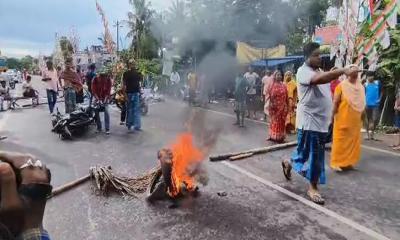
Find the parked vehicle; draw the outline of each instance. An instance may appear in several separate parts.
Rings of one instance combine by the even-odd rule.
[[[94,122],[94,118],[93,113],[90,106],[88,107],[83,107],[69,114],[62,115],[57,108],[57,114],[53,118],[52,123],[53,127],[52,131],[60,136],[61,140],[73,139],[73,137],[77,137],[82,135],[87,132],[87,131]]]

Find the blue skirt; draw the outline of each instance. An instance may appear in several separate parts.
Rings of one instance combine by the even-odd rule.
[[[296,149],[293,153],[291,158],[292,164],[294,171],[306,178],[311,182],[323,184],[327,183],[326,182],[325,167],[325,145],[327,137],[327,133],[312,131],[298,129],[297,134],[297,138],[298,144]]]

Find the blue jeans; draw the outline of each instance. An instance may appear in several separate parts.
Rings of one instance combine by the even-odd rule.
[[[105,130],[108,131],[110,130],[110,118],[108,104],[105,104],[104,107],[104,114]],[[102,130],[102,125],[100,117],[100,111],[96,110],[95,112],[95,116],[97,127],[97,128],[99,131]]]
[[[140,97],[139,93],[128,93],[127,106],[127,116],[126,125],[129,129],[133,127],[136,129],[141,129],[141,118],[140,101]]]
[[[50,113],[52,114],[54,110],[55,105],[57,101],[57,92],[53,90],[49,89],[46,90],[47,93],[47,97],[49,108]]]
[[[74,89],[72,88],[66,88],[64,92],[65,102],[65,111],[66,113],[70,113],[74,111],[76,107],[76,93]]]

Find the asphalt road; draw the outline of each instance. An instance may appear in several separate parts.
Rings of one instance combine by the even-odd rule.
[[[321,187],[327,204],[321,208],[310,203],[305,196],[306,183],[300,176],[295,176],[293,182],[287,182],[281,173],[280,160],[289,157],[292,149],[272,153],[233,163],[212,163],[205,161],[210,180],[208,185],[201,188],[201,197],[185,203],[180,209],[167,209],[167,203],[161,202],[151,207],[143,199],[123,198],[117,195],[106,197],[96,195],[89,183],[49,201],[45,216],[44,225],[54,239],[227,239],[231,240],[244,239],[400,239],[400,210],[399,205],[400,193],[399,154],[363,148],[362,158],[358,170],[341,174],[333,173],[328,169],[328,185]],[[159,149],[169,145],[179,133],[185,130],[185,124],[194,113],[197,117],[193,125],[196,133],[203,133],[212,128],[212,134],[219,134],[217,143],[211,153],[215,154],[266,146],[266,125],[248,120],[246,129],[238,129],[232,125],[234,119],[228,112],[188,108],[184,102],[170,101],[150,106],[149,116],[143,118],[143,132],[128,135],[125,128],[118,125],[119,112],[113,108],[111,135],[97,134],[93,130],[81,138],[71,141],[62,141],[50,131],[50,118],[46,104],[33,109],[26,108],[0,114],[0,135],[6,134],[9,138],[0,142],[0,149],[33,153],[46,162],[52,171],[54,186],[58,186],[86,174],[92,165],[111,165],[118,174],[130,176],[139,174],[157,165],[156,154]],[[218,192],[225,192],[228,196],[220,197]]]

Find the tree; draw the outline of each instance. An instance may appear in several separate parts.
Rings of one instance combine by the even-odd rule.
[[[132,46],[134,50],[136,58],[145,58],[150,59],[157,56],[158,44],[157,40],[153,36],[151,32],[151,19],[154,13],[154,10],[150,9],[151,5],[147,0],[129,0],[133,7],[133,11],[128,13],[128,18],[127,22],[130,29],[126,37],[132,37]]]
[[[291,4],[294,9],[295,16],[293,23],[289,29],[287,37],[285,41],[287,48],[289,54],[298,54],[302,52],[302,47],[304,43],[310,41],[312,36],[315,31],[315,28],[323,23],[326,13],[326,11],[329,6],[329,0],[291,0]],[[330,2],[333,4],[337,4],[337,0],[335,0]]]
[[[8,58],[7,61],[7,67],[10,69],[16,69],[21,70],[22,68],[22,66],[21,61],[15,58]]]
[[[32,56],[28,55],[24,57],[20,60],[21,65],[23,69],[32,70],[32,69],[34,65],[34,58]]]
[[[379,79],[381,79],[385,90],[384,103],[381,116],[380,123],[383,125],[392,126],[394,117],[393,109],[394,105],[396,91],[400,86],[400,27],[396,27],[395,29],[390,30],[390,37],[391,43],[389,48],[382,50],[379,46],[378,51],[380,56],[379,61],[377,72]]]
[[[59,42],[63,58],[64,62],[70,59],[72,59],[72,55],[74,51],[73,47],[71,43],[67,37],[64,36],[60,38]]]

